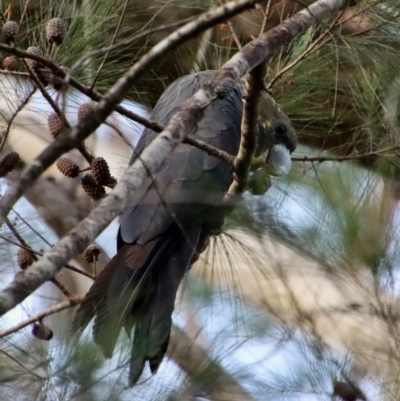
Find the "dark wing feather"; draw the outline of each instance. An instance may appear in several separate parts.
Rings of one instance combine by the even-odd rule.
[[[121,218],[120,235],[123,243],[144,243],[160,235],[170,227],[175,218],[181,221],[197,219],[193,214],[199,214],[198,203],[209,205],[221,200],[221,194],[227,190],[232,178],[232,168],[217,158],[187,144],[180,144],[173,153],[152,175],[156,183],[151,185],[139,204],[127,208]],[[206,109],[197,129],[193,136],[208,143],[213,146],[233,154],[237,154],[240,138],[240,130],[242,110],[242,94],[240,88],[236,87],[227,98],[216,101]],[[211,71],[206,71],[181,78],[174,82],[161,97],[155,108],[151,118],[165,125],[174,114],[178,111],[180,106],[198,90],[202,84],[215,73]],[[158,135],[149,129],[145,129],[130,163],[134,162],[145,146]],[[161,204],[160,195],[163,202],[169,206],[167,211]],[[157,220],[152,224],[148,223],[157,215]],[[168,104],[168,112],[163,112]]]

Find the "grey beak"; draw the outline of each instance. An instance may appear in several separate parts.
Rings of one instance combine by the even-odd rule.
[[[291,168],[291,164],[292,164],[289,150],[283,145],[278,144],[272,146],[269,151],[266,162],[268,166],[268,174],[275,176],[284,176],[288,174]]]

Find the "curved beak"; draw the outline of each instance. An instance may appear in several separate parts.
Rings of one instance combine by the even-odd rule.
[[[268,174],[275,176],[284,176],[288,174],[291,168],[291,164],[292,164],[289,150],[285,146],[280,144],[276,144],[271,147],[268,153],[266,161],[267,165],[267,170]]]

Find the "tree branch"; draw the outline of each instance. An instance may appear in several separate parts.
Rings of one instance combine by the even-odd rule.
[[[147,177],[147,168],[151,173],[160,165],[178,144],[184,140],[188,133],[195,129],[202,116],[204,110],[217,96],[226,96],[240,77],[274,54],[278,49],[290,43],[293,38],[303,32],[318,19],[331,15],[341,9],[348,3],[344,0],[319,0],[307,9],[302,11],[247,45],[221,68],[172,118],[164,130],[142,153],[141,158],[134,163],[106,198],[101,201],[97,207],[64,238],[26,271],[18,273],[10,285],[0,293],[0,314],[4,314],[21,302],[44,282],[54,277],[64,264],[84,250],[92,241],[126,206],[136,196],[140,196],[140,189]],[[122,99],[129,87],[143,71],[144,66],[153,61],[166,49],[173,47],[173,43],[181,43],[183,37],[187,38],[200,31],[199,26],[205,29],[210,26],[210,16],[214,15],[214,22],[219,21],[229,16],[227,10],[239,12],[240,7],[250,7],[248,2],[229,3],[214,11],[202,15],[197,23],[191,23],[177,31],[153,48],[149,53],[130,69],[128,73],[118,81],[91,115],[72,131],[70,138],[62,137],[47,148],[45,152],[47,162],[55,160],[54,149],[61,150],[71,145],[68,141],[81,140],[99,125]],[[3,221],[10,208],[25,188],[22,184],[29,185],[42,172],[45,166],[39,156],[35,163],[25,170],[19,183],[7,191],[1,203],[1,217]]]
[[[371,159],[376,158],[382,156],[387,156],[398,157],[399,155],[400,147],[397,145],[395,145],[376,151],[359,154],[353,154],[342,156],[306,156],[308,155],[300,156],[293,156],[291,161],[302,162],[320,162],[320,163],[328,161],[340,162],[347,161],[360,161],[366,159]],[[393,154],[389,154],[388,152],[394,152]]]
[[[168,36],[154,47],[136,63],[132,66],[126,74],[118,80],[103,99],[97,104],[92,113],[71,130],[60,135],[36,158],[34,162],[26,167],[19,178],[7,190],[0,202],[0,225],[3,223],[11,208],[28,187],[35,181],[46,168],[56,161],[59,156],[77,146],[88,136],[97,129],[100,124],[111,114],[119,103],[123,100],[130,88],[147,70],[150,64],[161,58],[167,52],[194,36],[214,25],[226,19],[254,6],[260,0],[240,0],[228,3],[211,11],[201,14],[195,21],[190,22]],[[168,153],[164,153],[160,162],[161,163],[172,148],[166,147]],[[171,142],[173,135],[167,135],[167,142]],[[203,110],[196,116],[194,122],[198,121]],[[165,143],[165,137],[159,143]],[[183,136],[177,140],[182,142]]]
[[[32,316],[29,318],[7,329],[0,332],[0,338],[2,338],[17,332],[25,327],[38,321],[40,321],[46,317],[64,310],[74,306],[78,304],[83,300],[85,296],[72,296],[67,301],[61,302],[53,306],[48,308],[37,314]]]
[[[241,140],[238,154],[235,160],[235,166],[234,179],[227,193],[227,199],[234,197],[240,194],[245,190],[252,157],[254,153],[256,145],[256,136],[258,120],[258,107],[264,86],[263,81],[266,70],[266,63],[261,63],[249,72],[246,84],[241,131]]]

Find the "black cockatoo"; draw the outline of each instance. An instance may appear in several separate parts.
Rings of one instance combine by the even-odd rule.
[[[179,285],[184,275],[205,248],[211,235],[221,230],[224,219],[231,209],[222,202],[233,178],[232,166],[188,144],[180,144],[163,164],[152,174],[137,200],[126,208],[121,217],[117,241],[118,252],[99,275],[76,312],[73,322],[73,329],[82,330],[94,318],[93,332],[94,340],[102,349],[105,357],[111,357],[122,326],[133,339],[129,377],[129,385],[135,385],[148,361],[152,373],[156,372],[166,352],[168,346],[175,300]],[[237,154],[239,148],[242,113],[242,90],[238,84],[225,98],[215,100],[205,111],[196,131],[190,134],[196,138],[233,155]],[[298,143],[291,121],[267,94],[260,106],[260,121],[257,139],[256,157],[269,152],[272,168],[278,175],[290,168],[290,154]],[[206,71],[182,77],[169,86],[155,106],[151,119],[165,125],[178,110],[214,72]],[[145,128],[129,164],[136,161],[142,151],[158,134]]]

